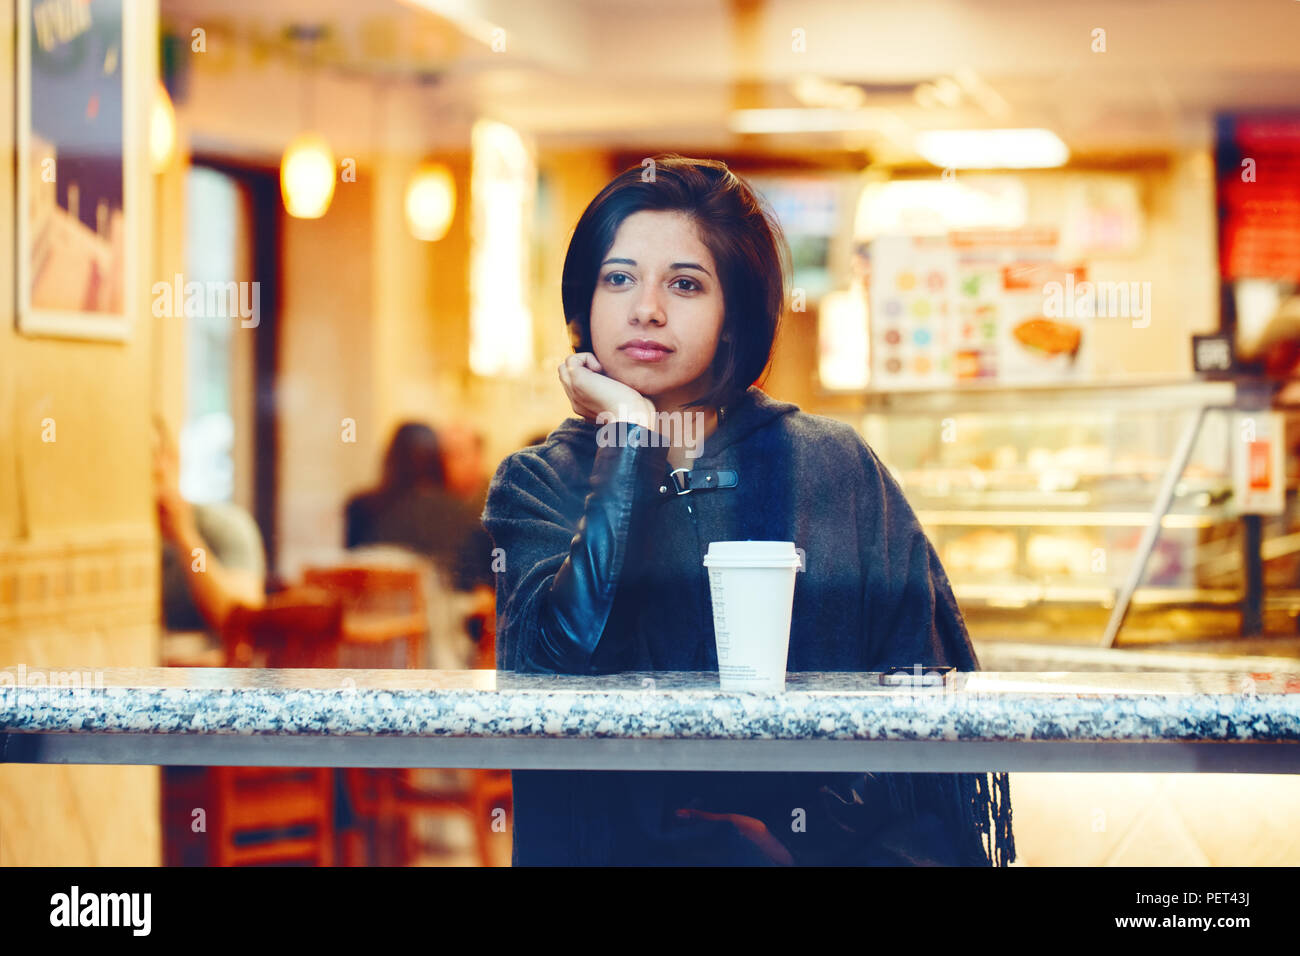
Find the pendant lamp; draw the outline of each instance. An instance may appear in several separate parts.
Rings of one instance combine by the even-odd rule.
[[[329,208],[335,189],[336,167],[334,154],[324,136],[310,128],[291,139],[282,156],[280,170],[282,199],[287,213],[296,218],[313,219],[322,217]],[[303,114],[309,125],[314,118],[314,106],[311,89],[315,62],[308,64],[308,56],[303,56]],[[309,48],[321,37],[323,26],[300,26],[290,28],[290,35]]]

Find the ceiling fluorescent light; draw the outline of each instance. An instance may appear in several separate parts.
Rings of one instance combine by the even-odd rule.
[[[918,133],[915,140],[916,151],[929,162],[940,168],[976,169],[1050,168],[1064,165],[1069,158],[1069,150],[1063,141],[1049,130],[1038,128],[1024,129],[964,130],[939,130]]]
[[[769,109],[746,109],[736,110],[731,113],[730,125],[733,132],[757,134],[842,131],[852,129],[862,129],[865,125],[855,111],[820,108],[773,108]]]
[[[910,136],[911,130],[898,116],[889,110],[877,108],[849,109],[810,108],[773,108],[769,109],[744,109],[731,111],[729,122],[731,131],[737,133],[762,134],[863,131],[879,131],[890,137],[906,134]]]

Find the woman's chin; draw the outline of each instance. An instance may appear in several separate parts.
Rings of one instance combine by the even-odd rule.
[[[660,370],[635,367],[626,369],[618,369],[612,377],[648,397],[651,393],[661,392],[676,386]]]
[[[640,364],[630,365],[621,364],[612,368],[607,367],[607,373],[616,380],[628,386],[652,401],[658,408],[660,396],[675,395],[693,383],[691,379],[682,380],[682,376],[666,368],[650,367]]]

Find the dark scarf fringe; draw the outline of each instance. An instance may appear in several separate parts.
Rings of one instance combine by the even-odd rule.
[[[1009,790],[1009,777],[1006,772],[993,774],[993,785],[996,789],[992,796],[993,848],[994,853],[992,861],[996,866],[1004,866],[1016,859],[1014,839],[1012,831],[1012,813]],[[981,784],[985,782],[986,775],[981,774],[977,777]],[[982,806],[989,807],[987,801]]]
[[[921,801],[930,804],[969,841],[963,849],[962,857],[973,859],[981,856],[985,865],[1005,866],[1016,859],[1008,778],[1007,773],[994,773],[992,784],[988,774],[916,774],[890,773],[880,775],[886,785],[891,811],[913,819],[916,813],[918,783],[930,799]]]

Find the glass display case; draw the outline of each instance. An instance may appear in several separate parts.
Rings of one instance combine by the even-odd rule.
[[[1234,496],[1233,453],[1242,421],[1241,401],[1232,382],[1186,381],[1118,385],[978,386],[922,391],[865,392],[862,414],[834,416],[854,425],[897,479],[940,556],[964,613],[978,615],[982,609],[1092,608],[1101,613],[1089,626],[1099,634],[1108,617],[1115,629],[1129,606],[1240,606],[1249,558],[1244,556],[1242,523]],[[1296,607],[1297,545],[1290,535],[1290,495],[1283,514],[1264,517],[1261,550],[1268,565],[1268,601]],[[1286,488],[1295,488],[1295,474],[1286,475]]]

